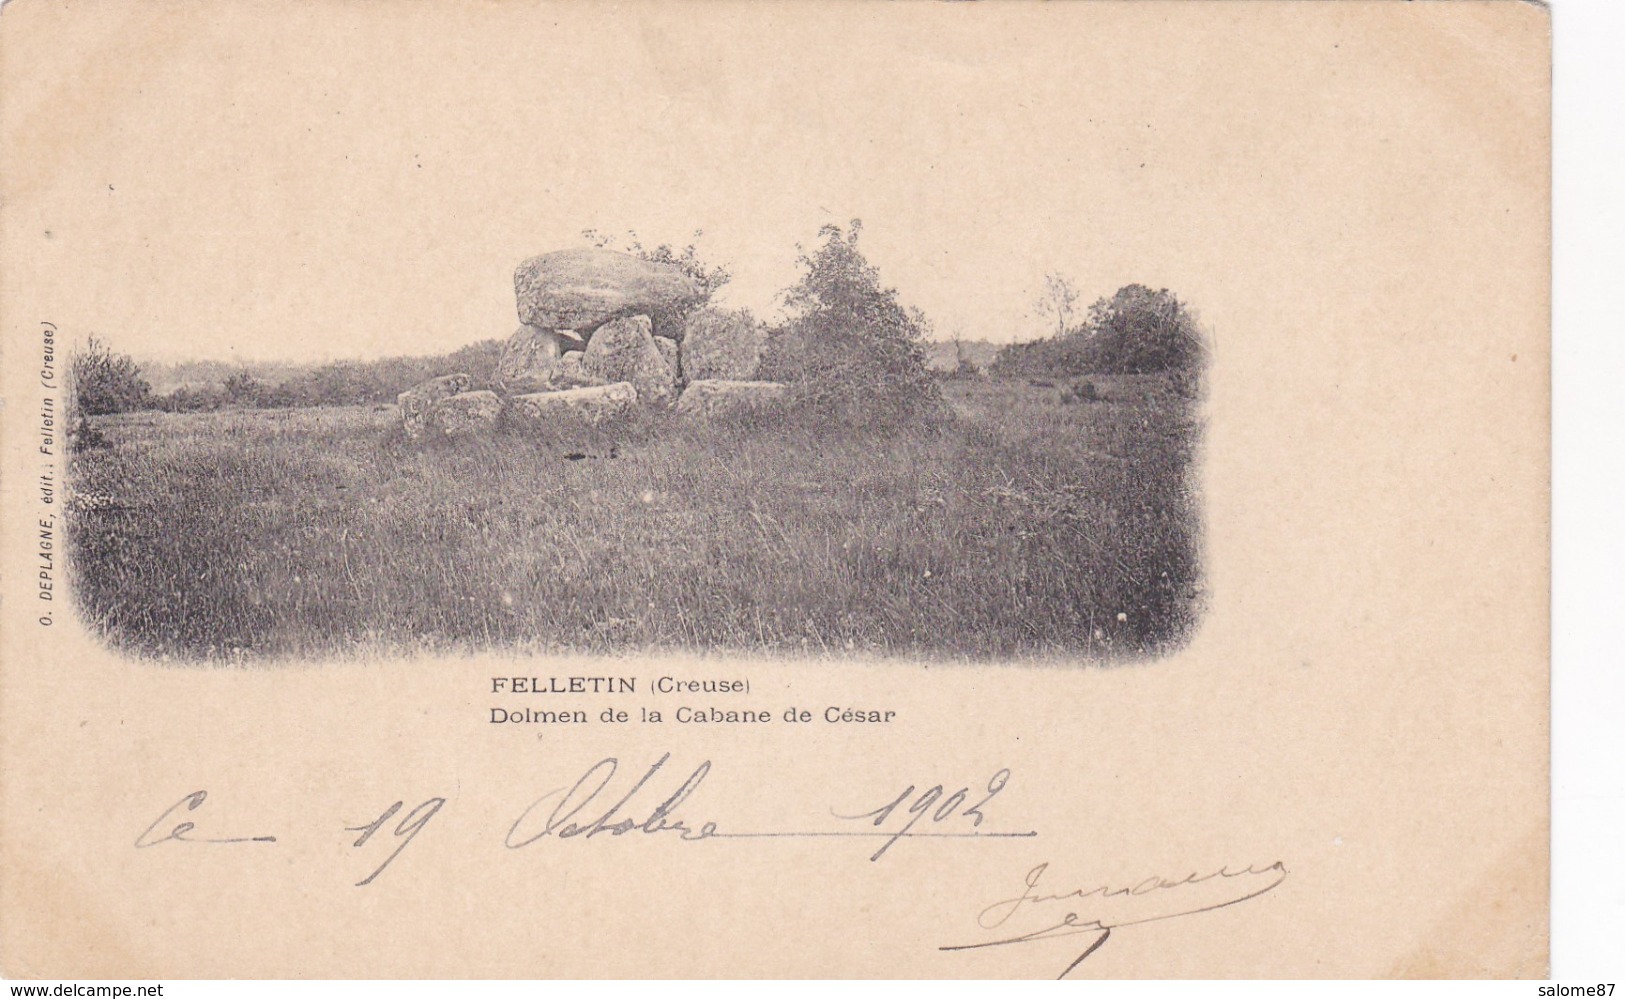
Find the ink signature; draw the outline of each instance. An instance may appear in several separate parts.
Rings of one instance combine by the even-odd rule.
[[[1057,977],[1063,979],[1105,944],[1115,929],[1219,910],[1258,898],[1280,886],[1289,874],[1282,861],[1263,867],[1251,865],[1235,870],[1227,866],[1205,873],[1192,873],[1178,879],[1152,875],[1129,887],[1078,888],[1056,892],[1040,884],[1051,864],[1039,863],[1026,874],[1022,894],[987,905],[977,916],[977,924],[988,931],[1009,925],[1020,914],[1041,906],[1046,913],[1056,912],[1055,903],[1070,903],[1060,920],[1048,914],[1039,928],[990,940],[938,947],[946,953],[1037,942],[1077,935],[1093,935],[1087,946]],[[1119,915],[1089,912],[1084,903],[1089,900],[1108,910],[1116,906],[1125,910]]]

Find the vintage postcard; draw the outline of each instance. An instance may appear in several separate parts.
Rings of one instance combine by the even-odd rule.
[[[12,3],[0,11],[0,313],[4,322],[3,616],[0,626],[0,959],[10,978],[1100,977],[1544,977],[1548,962],[1549,12],[1526,2],[942,3]]]

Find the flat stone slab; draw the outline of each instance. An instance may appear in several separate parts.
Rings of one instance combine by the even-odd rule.
[[[585,387],[551,392],[531,393],[510,398],[508,412],[512,422],[522,425],[542,426],[562,417],[569,417],[596,422],[627,413],[637,405],[638,393],[630,382],[619,382],[609,385]]]

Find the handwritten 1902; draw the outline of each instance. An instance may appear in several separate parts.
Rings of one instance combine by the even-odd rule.
[[[646,767],[636,779],[613,788],[623,767],[614,756],[597,761],[571,784],[552,789],[530,800],[509,827],[501,842],[510,850],[525,849],[547,839],[590,841],[598,837],[657,836],[674,841],[786,838],[868,838],[882,841],[868,859],[876,863],[902,839],[1030,839],[1038,832],[983,830],[987,816],[983,810],[1010,784],[1011,771],[1001,768],[975,790],[968,783],[951,792],[941,783],[922,790],[912,783],[878,806],[853,813],[830,808],[832,817],[859,828],[739,830],[725,829],[716,820],[689,817],[690,802],[713,772],[711,760],[701,762],[672,788],[669,780],[661,784],[671,757],[668,752]],[[202,831],[198,825],[214,818],[199,813],[211,796],[205,789],[191,792],[164,810],[134,841],[138,850],[169,843],[198,845],[277,844],[275,835],[232,835]],[[360,833],[351,846],[362,850],[385,828],[393,848],[356,886],[371,885],[429,825],[447,804],[447,797],[433,795],[407,811],[404,799],[395,801],[368,823],[340,827],[343,833]]]

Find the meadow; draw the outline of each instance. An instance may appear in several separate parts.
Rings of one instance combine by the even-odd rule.
[[[1160,655],[1188,641],[1202,602],[1194,453],[1201,432],[1189,390],[1168,374],[1095,376],[1099,399],[1063,402],[1061,388],[999,378],[944,381],[948,410],[939,420],[894,431],[849,433],[787,419],[723,425],[683,422],[658,413],[608,428],[565,424],[541,434],[506,430],[486,439],[418,445],[405,441],[392,406],[122,414],[95,418],[106,445],[74,455],[69,486],[70,585],[81,619],[112,647],[141,659],[226,663],[493,649],[626,655],[661,650],[716,654],[1104,661]]]

